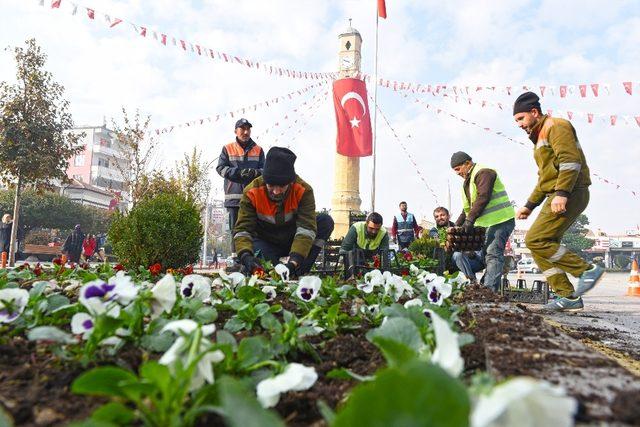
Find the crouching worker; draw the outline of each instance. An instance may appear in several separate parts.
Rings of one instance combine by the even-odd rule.
[[[349,277],[353,275],[353,267],[360,262],[372,259],[374,255],[379,254],[382,250],[385,254],[389,249],[389,235],[383,224],[383,218],[378,212],[372,212],[367,217],[365,221],[357,222],[350,227],[341,245],[340,254],[345,255],[345,276]]]
[[[333,231],[334,225],[333,219],[328,214],[320,214],[316,216],[314,195],[312,187],[296,175],[294,164],[297,156],[287,148],[279,147],[272,147],[267,154],[262,176],[255,179],[244,189],[240,204],[239,214],[234,230],[234,242],[244,273],[250,276],[256,267],[260,266],[256,256],[272,262],[273,265],[279,264],[281,257],[288,257],[286,265],[290,273],[289,278],[306,274],[310,271],[322,247]]]

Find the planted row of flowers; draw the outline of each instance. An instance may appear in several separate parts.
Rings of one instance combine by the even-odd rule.
[[[0,271],[0,325],[3,337],[22,336],[43,343],[68,363],[81,363],[89,369],[73,382],[73,393],[110,397],[111,401],[95,411],[91,418],[78,425],[119,425],[186,426],[196,424],[205,413],[215,413],[231,425],[280,425],[284,423],[273,410],[283,393],[312,389],[320,374],[312,366],[301,363],[302,356],[318,359],[317,349],[323,342],[345,332],[366,329],[366,336],[383,354],[387,365],[371,376],[362,376],[341,368],[328,373],[360,382],[338,408],[331,408],[319,401],[320,411],[330,425],[392,425],[402,419],[402,425],[482,426],[515,424],[525,416],[531,425],[570,425],[576,403],[559,389],[528,378],[517,378],[497,385],[483,373],[462,379],[464,364],[459,347],[473,341],[473,336],[456,332],[463,307],[456,302],[464,286],[456,277],[442,277],[412,266],[407,277],[373,270],[355,282],[340,282],[331,277],[306,276],[291,282],[282,266],[276,266],[268,280],[231,273],[212,278],[194,274],[160,274],[159,270],[116,271],[107,264],[91,270],[59,265],[37,273],[30,269]],[[137,372],[103,364],[127,346],[139,347],[147,355]]]

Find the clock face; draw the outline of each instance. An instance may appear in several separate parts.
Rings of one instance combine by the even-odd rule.
[[[341,69],[347,69],[352,68],[354,63],[352,58],[343,57],[341,60],[340,67],[341,65]]]

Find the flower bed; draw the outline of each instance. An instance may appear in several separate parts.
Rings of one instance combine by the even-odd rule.
[[[484,426],[515,416],[527,416],[527,410],[500,396],[507,391],[528,399],[548,399],[554,403],[549,412],[530,410],[536,425],[568,425],[577,403],[549,384],[530,380],[511,380],[497,384],[483,372],[465,371],[460,347],[473,342],[472,335],[456,332],[465,321],[465,308],[460,302],[461,288],[457,278],[437,276],[413,266],[405,278],[374,269],[357,282],[307,276],[295,282],[277,275],[278,265],[265,280],[234,273],[211,278],[184,271],[166,275],[155,269],[124,272],[105,265],[93,270],[59,265],[47,269],[0,270],[0,319],[2,342],[0,389],[6,413],[17,425],[66,423],[85,419],[80,425],[262,425],[308,425],[324,419],[328,425],[390,425],[401,417],[403,425]]]

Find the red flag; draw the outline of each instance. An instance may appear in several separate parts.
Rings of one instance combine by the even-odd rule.
[[[610,118],[610,122],[612,126],[615,126],[617,120],[617,116],[615,115],[611,115]]]
[[[62,0],[53,0],[51,4],[51,8],[59,8]]]
[[[93,20],[95,17],[95,11],[93,9],[87,8],[87,12],[88,18]]]
[[[166,46],[167,42],[167,35],[165,34],[161,34],[161,43]]]
[[[563,85],[561,86],[560,87],[560,95],[562,98],[566,97],[567,91],[567,86]]]
[[[638,125],[639,127],[640,125],[640,116],[635,116],[635,119]]]
[[[599,84],[595,83],[596,84],[591,84],[591,87],[595,97],[599,96],[598,95],[598,92]]]
[[[141,28],[140,35],[144,37],[146,37],[147,32],[147,28],[145,27],[139,27]]]
[[[122,20],[118,18],[115,18],[113,22],[111,23],[110,28],[112,28],[116,26],[117,25],[122,22]]]
[[[370,112],[368,106],[366,84],[360,79],[346,78],[334,81],[333,88],[334,107],[336,116],[337,130],[337,152],[347,157],[364,157],[372,154],[372,132],[370,120]]]
[[[567,111],[567,115],[569,120],[572,120],[573,114],[571,111]]]
[[[624,87],[627,94],[632,95],[632,82],[623,82]]]
[[[386,7],[385,0],[378,0],[378,16],[384,19],[388,18],[387,17]]]
[[[582,84],[578,86],[580,91],[581,97],[586,97],[586,84]]]
[[[588,123],[592,123],[593,122],[594,114],[592,113],[587,113]]]

